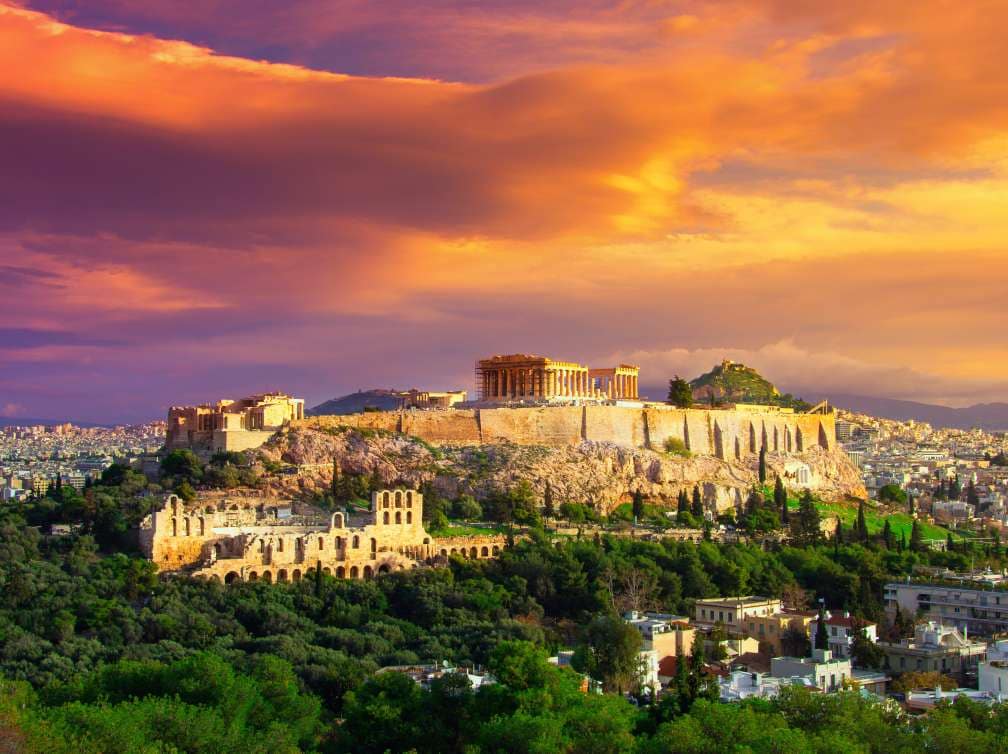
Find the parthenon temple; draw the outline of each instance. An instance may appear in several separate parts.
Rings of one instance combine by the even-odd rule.
[[[484,402],[506,402],[517,401],[540,402],[561,402],[581,400],[639,400],[638,388],[639,366],[623,364],[610,368],[591,369],[575,362],[560,361],[534,355],[515,354],[495,356],[479,360],[476,365],[476,387],[478,400]]]

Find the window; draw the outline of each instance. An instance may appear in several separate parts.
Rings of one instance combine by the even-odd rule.
[[[318,541],[318,549],[320,550],[324,549],[324,538],[319,536]]]

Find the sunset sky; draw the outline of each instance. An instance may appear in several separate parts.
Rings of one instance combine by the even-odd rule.
[[[531,352],[603,366],[621,359],[642,365],[641,386],[658,388],[675,372],[693,378],[726,356],[756,366],[783,388],[802,394],[842,392],[960,405],[1008,398],[1008,77],[1005,73],[1008,1],[882,0],[810,3],[799,0],[624,1],[298,0],[119,0],[0,2],[0,407],[0,415],[128,422],[163,416],[167,406],[282,388],[314,403],[364,387],[472,388],[474,359],[495,353]]]

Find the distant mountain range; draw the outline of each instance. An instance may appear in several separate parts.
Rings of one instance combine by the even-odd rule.
[[[902,400],[855,395],[839,394],[815,396],[820,400],[824,398],[829,400],[832,405],[862,414],[902,421],[913,420],[926,422],[935,427],[967,429],[977,427],[990,431],[1008,431],[1008,403],[1000,402],[979,404],[958,408]]]
[[[329,400],[309,409],[305,412],[308,416],[327,415],[342,415],[362,412],[366,409],[391,410],[397,409],[401,403],[401,399],[395,391],[384,389],[373,389],[365,391],[361,391]]]

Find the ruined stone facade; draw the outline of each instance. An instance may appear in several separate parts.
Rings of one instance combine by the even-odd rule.
[[[204,453],[223,451],[240,451],[258,447],[288,422],[304,418],[304,400],[279,393],[267,393],[238,400],[222,399],[215,403],[195,406],[173,406],[169,409],[166,436],[166,446],[168,450],[185,448]]]
[[[614,444],[623,447],[663,450],[668,439],[680,441],[691,454],[741,462],[758,454],[764,445],[769,453],[800,454],[816,445],[830,452],[836,448],[835,420],[833,414],[799,414],[770,407],[739,407],[732,409],[687,409],[650,405],[641,408],[609,405],[583,405],[579,406],[559,406],[459,409],[447,412],[377,412],[338,416],[321,416],[293,422],[293,426],[321,429],[343,426],[400,433],[420,438],[428,442],[478,445],[508,442],[524,445],[566,446],[588,441]]]
[[[350,515],[340,512],[321,516],[317,511],[295,510],[288,502],[233,498],[206,499],[187,505],[174,495],[168,495],[162,508],[146,517],[140,527],[141,550],[163,571],[186,571],[228,583],[239,580],[298,581],[320,566],[323,572],[341,578],[371,578],[380,574],[444,562],[453,555],[474,559],[498,556],[505,543],[502,535],[466,537],[432,538],[422,526],[422,494],[412,490],[385,490],[373,492],[370,512]]]
[[[519,402],[565,402],[623,400],[638,400],[638,366],[624,364],[604,369],[591,369],[581,364],[525,354],[495,356],[477,361],[476,367],[477,401],[496,403]]]

